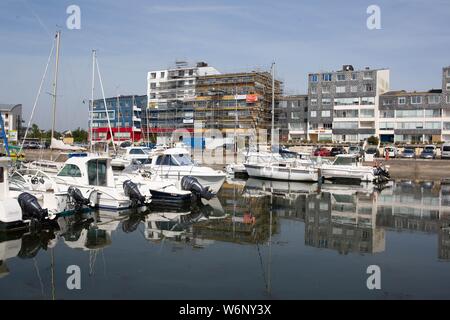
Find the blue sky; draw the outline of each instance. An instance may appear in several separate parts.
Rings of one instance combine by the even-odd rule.
[[[357,0],[337,1],[332,0],[290,1],[243,0],[205,1],[98,0],[94,1],[66,0],[1,0],[0,8],[0,103],[22,103],[27,121],[32,107],[51,47],[54,32],[59,26],[62,31],[57,126],[60,130],[87,126],[88,106],[81,101],[90,97],[91,49],[97,49],[106,94],[146,94],[146,74],[148,70],[165,68],[178,59],[194,62],[206,61],[223,72],[243,71],[258,68],[268,68],[274,59],[277,64],[277,76],[285,82],[285,88],[287,93],[305,93],[307,88],[307,73],[322,70],[337,70],[344,64],[352,64],[359,69],[368,66],[372,68],[387,67],[391,69],[391,89],[422,90],[441,87],[441,68],[450,64],[450,0]],[[44,128],[50,128],[51,99],[47,92],[51,92],[52,72],[50,68],[34,121]],[[67,30],[66,25],[66,7],[76,3],[81,9],[81,30]],[[381,9],[381,30],[370,30],[366,28],[367,6],[377,4]],[[95,97],[102,97],[98,89]]]

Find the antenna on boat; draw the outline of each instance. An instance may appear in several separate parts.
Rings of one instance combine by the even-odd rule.
[[[273,148],[274,144],[274,127],[275,117],[274,119],[275,112],[274,107],[275,109],[275,62],[273,62],[272,65],[272,107],[272,115],[271,134],[271,148]]]

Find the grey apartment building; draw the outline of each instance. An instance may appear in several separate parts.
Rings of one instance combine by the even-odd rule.
[[[283,96],[276,102],[275,111],[275,120],[276,126],[279,130],[279,135],[281,143],[290,142],[300,142],[308,139],[308,95],[290,95],[288,96]]]
[[[389,90],[389,69],[374,69],[366,68],[362,70],[355,70],[352,65],[344,65],[342,69],[338,71],[317,72],[308,74],[308,140],[315,142],[331,141],[336,142],[358,142],[378,134],[379,96]]]
[[[442,73],[442,88],[418,92],[417,91],[409,92],[404,90],[387,92],[380,96],[380,111],[379,128],[380,140],[384,142],[407,143],[434,143],[442,141],[450,141],[450,67],[444,67]]]

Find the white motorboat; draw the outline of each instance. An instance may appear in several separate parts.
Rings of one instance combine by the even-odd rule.
[[[226,178],[226,174],[219,170],[215,170],[208,167],[195,165],[191,159],[189,151],[184,148],[170,148],[170,149],[153,152],[151,156],[151,164],[144,167],[150,168],[160,176],[160,177],[165,178],[173,179],[181,181],[182,177],[189,176],[196,178],[203,187],[209,188],[212,192],[217,193],[222,186]]]
[[[135,161],[139,161],[142,164],[149,164],[150,162],[149,154],[151,149],[146,147],[125,147],[122,154],[112,159],[111,164],[113,168],[119,168],[123,169],[131,164]]]
[[[0,158],[0,229],[8,230],[13,229],[26,227],[30,225],[33,221],[37,221],[42,224],[49,223],[59,215],[70,214],[83,209],[88,206],[86,202],[80,202],[74,197],[74,193],[68,192],[34,192],[30,190],[11,191],[9,183],[8,168],[10,162],[10,158]],[[70,191],[77,192],[73,187]]]
[[[118,210],[127,209],[134,206],[145,206],[151,202],[151,195],[149,190],[143,185],[139,183],[135,183],[130,180],[118,181],[115,179],[111,165],[111,158],[103,156],[89,155],[85,157],[77,157],[68,159],[63,168],[54,178],[54,180],[59,190],[66,191],[71,187],[75,187],[79,189],[83,197],[90,199],[93,206],[106,209],[113,209]],[[96,193],[96,197],[92,199],[91,194],[94,190]],[[118,182],[122,183],[119,187]]]
[[[360,161],[358,161],[358,156],[354,154],[342,154],[336,156],[335,160],[331,163],[327,163],[317,164],[322,176],[326,179],[346,179],[364,181],[373,182],[371,181],[381,182],[389,180],[389,174],[386,168],[379,166],[374,167],[362,165]]]
[[[318,169],[312,165],[306,164],[295,159],[290,159],[287,162],[281,155],[274,153],[260,153],[248,157],[248,159],[245,165],[247,172],[250,177],[276,180],[297,181],[308,181],[315,182],[319,180],[319,176]]]

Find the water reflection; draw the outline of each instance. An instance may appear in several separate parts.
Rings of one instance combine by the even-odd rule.
[[[23,263],[35,268],[40,280],[44,271],[39,269],[36,258],[41,251],[45,260],[50,256],[52,260],[46,271],[51,270],[53,283],[53,270],[60,260],[77,252],[85,252],[89,257],[89,276],[94,274],[97,256],[106,249],[134,260],[130,245],[119,235],[133,236],[132,248],[142,246],[145,252],[151,252],[152,246],[159,246],[161,251],[174,246],[179,250],[203,249],[213,256],[212,250],[218,250],[218,256],[223,248],[214,244],[224,244],[233,248],[230,260],[237,259],[239,265],[252,250],[257,253],[265,290],[271,293],[273,271],[271,265],[273,260],[280,262],[283,243],[293,242],[299,252],[304,247],[319,256],[335,252],[350,260],[352,255],[364,255],[377,257],[386,253],[393,240],[387,234],[424,234],[436,237],[437,251],[433,256],[442,261],[450,261],[450,186],[435,182],[398,181],[381,190],[372,184],[348,185],[327,183],[321,184],[295,183],[250,179],[246,181],[230,180],[224,186],[217,199],[177,211],[154,207],[147,211],[135,210],[118,213],[106,211],[91,212],[58,218],[55,228],[44,230],[37,228],[0,234],[0,278],[8,278],[14,267],[19,268]],[[282,226],[294,222],[295,229],[285,233]],[[292,251],[280,265],[287,268]],[[283,276],[284,269],[278,272],[278,283]],[[296,234],[301,235],[301,244],[297,242]],[[272,250],[277,253],[277,258],[273,258]],[[208,263],[209,255],[203,257]],[[54,249],[60,249],[55,256]]]

